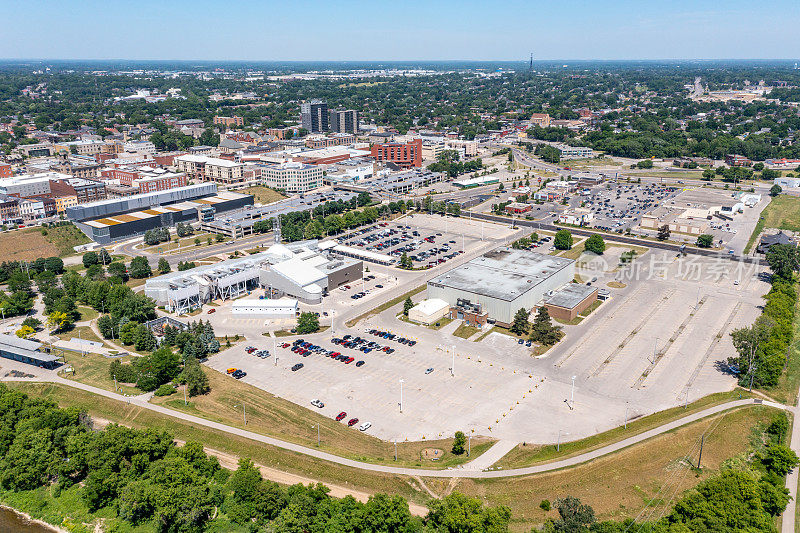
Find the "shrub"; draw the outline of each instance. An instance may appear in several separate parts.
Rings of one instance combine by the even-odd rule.
[[[176,391],[175,387],[171,383],[167,383],[162,385],[155,391],[154,395],[160,397],[168,396],[175,393]]]

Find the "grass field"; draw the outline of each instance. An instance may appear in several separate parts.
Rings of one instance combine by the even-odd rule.
[[[308,446],[317,446],[317,432],[316,425],[320,423],[321,449],[344,457],[374,463],[393,463],[394,447],[392,443],[382,441],[308,409],[210,369],[205,368],[212,389],[209,394],[190,399],[189,405],[184,405],[183,396],[154,397],[150,402],[236,427],[244,427],[241,407],[234,407],[244,402],[247,407],[247,429],[255,432]],[[452,439],[418,442],[398,443],[398,465],[423,466],[431,468],[443,468],[466,462],[466,456],[456,456],[450,453]],[[473,439],[472,459],[486,450],[492,442],[488,439]],[[441,459],[435,462],[420,459],[424,448],[434,448],[442,450]]]
[[[58,256],[63,257],[74,254],[73,246],[91,242],[74,224],[50,228],[27,228],[0,233],[0,247],[4,252],[4,260],[32,260],[42,257]],[[41,234],[45,231],[46,235]]]
[[[732,458],[734,462],[742,461],[750,448],[751,441],[773,414],[772,409],[759,405],[728,412],[696,422],[621,451],[576,467],[553,472],[509,479],[460,480],[445,487],[449,480],[424,480],[434,491],[454,490],[478,497],[490,505],[505,504],[512,510],[512,531],[526,532],[549,517],[557,517],[557,511],[546,512],[538,507],[543,498],[552,501],[560,497],[571,495],[592,506],[600,520],[634,517],[649,503],[655,506],[654,519],[669,508],[685,491],[718,472],[723,464]],[[702,471],[691,469],[685,458],[690,457],[692,465],[696,466],[699,438],[706,431],[702,460]]]
[[[274,203],[287,197],[279,192],[264,186],[254,186],[238,191],[244,194],[249,194],[254,196],[254,201],[263,205]]]
[[[340,466],[282,450],[233,435],[192,425],[178,419],[60,385],[13,382],[7,385],[35,396],[50,398],[63,407],[76,406],[86,410],[90,415],[132,427],[166,430],[180,440],[200,442],[209,447],[285,471],[370,492],[383,492],[402,495],[409,500],[424,504],[432,493],[442,496],[456,490],[479,498],[488,504],[505,504],[511,507],[513,515],[512,531],[527,531],[555,512],[546,513],[537,507],[541,500],[573,495],[593,506],[600,519],[620,519],[635,515],[649,502],[666,504],[674,493],[677,498],[682,492],[717,472],[727,459],[744,457],[754,436],[754,427],[761,426],[772,416],[772,410],[761,405],[726,412],[694,423],[613,454],[576,467],[543,474],[500,479],[478,480],[422,479],[369,472]],[[697,458],[696,444],[703,431],[708,431],[705,441],[702,472],[687,471],[684,459],[694,448],[693,465]],[[679,481],[670,487],[667,498],[658,492],[669,481]]]
[[[749,253],[756,240],[764,229],[774,229],[794,231],[800,231],[800,197],[784,195],[780,195],[771,199],[770,203],[762,211],[761,216],[752,233],[744,250],[745,254]]]
[[[99,313],[91,307],[83,306],[78,305],[78,310],[81,316],[80,320],[83,321],[93,320],[99,316]]]
[[[739,389],[733,391],[713,394],[702,398],[686,407],[675,407],[627,422],[627,429],[621,426],[608,431],[575,441],[562,442],[558,452],[555,445],[539,446],[518,446],[501,459],[496,465],[505,469],[522,467],[548,462],[573,456],[602,447],[665,424],[706,408],[733,400],[751,397],[746,391]]]
[[[347,322],[346,325],[350,328],[360,321],[380,313],[405,300],[406,298],[411,297],[420,292],[426,289],[427,285],[424,284],[403,294],[370,310]]]
[[[479,329],[473,326],[468,325],[465,323],[461,323],[451,335],[462,338],[467,339],[479,331]]]
[[[74,369],[74,374],[71,372],[60,372],[62,377],[110,391],[114,391],[114,381],[109,372],[109,366],[113,359],[108,358],[98,354],[88,353],[82,356],[80,353],[68,352],[66,358],[68,365]],[[124,394],[135,395],[141,394],[142,391],[133,386],[130,386],[118,383],[118,387],[117,391]],[[127,363],[133,360],[135,356],[126,356],[118,359],[123,363]]]

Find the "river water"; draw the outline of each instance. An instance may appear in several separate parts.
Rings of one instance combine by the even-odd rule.
[[[30,522],[8,509],[0,508],[0,532],[7,533],[52,533],[52,530],[41,525]]]

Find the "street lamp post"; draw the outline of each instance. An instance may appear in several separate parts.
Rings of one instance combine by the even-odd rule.
[[[626,401],[625,416],[624,428],[627,429],[628,414],[628,410],[629,408],[627,403]]]
[[[574,397],[575,381],[576,377],[574,374],[571,379],[572,379],[571,395],[570,402],[570,409],[574,409]]]
[[[233,407],[237,407],[242,406],[243,408],[243,413],[244,425],[248,424],[247,423],[246,418],[246,407],[244,403],[244,402],[241,404],[237,404]]]
[[[400,385],[400,401],[399,405],[400,411],[402,414],[403,406],[403,387],[404,379],[400,379],[399,381]]]
[[[557,452],[560,451],[560,442],[562,434],[562,430],[559,430],[558,434],[557,447]],[[569,435],[569,433],[563,432],[563,435]]]
[[[317,447],[320,447],[320,441],[321,443],[320,436],[320,426],[319,424],[315,424],[312,428],[316,427],[317,431],[318,437]]]

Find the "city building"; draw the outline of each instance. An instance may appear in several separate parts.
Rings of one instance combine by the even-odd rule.
[[[547,310],[549,315],[554,319],[567,322],[574,320],[577,316],[585,311],[597,301],[598,297],[598,289],[592,286],[588,286],[581,283],[568,283],[548,297],[544,302],[544,306]]]
[[[344,146],[352,144],[356,141],[356,137],[351,133],[335,133],[328,135],[310,135],[304,138],[304,142],[307,147],[313,149],[318,149],[336,146]]]
[[[211,220],[219,213],[223,213],[253,204],[253,197],[228,191],[218,193],[216,183],[204,183],[162,191],[109,199],[66,208],[66,216],[92,240],[101,244],[105,244],[142,234],[148,230],[160,227],[171,227],[179,223],[190,223],[199,221],[204,217]]]
[[[427,297],[445,300],[457,314],[469,309],[478,317],[486,313],[486,319],[507,326],[511,324],[514,315],[520,308],[529,310],[540,304],[559,289],[573,280],[575,273],[575,262],[571,259],[504,247],[496,249],[448,271],[430,280],[427,286]]]
[[[593,156],[592,148],[571,146],[563,144],[553,144],[552,146],[559,150],[562,159],[566,159],[589,158]]]
[[[378,161],[392,162],[402,168],[422,167],[422,140],[418,138],[404,143],[392,142],[372,145],[371,150],[371,154]]]
[[[0,223],[5,224],[21,223],[21,217],[19,209],[19,198],[2,194],[0,194]]]
[[[60,152],[73,153],[79,155],[95,155],[103,152],[106,144],[105,141],[86,139],[79,140],[60,143],[54,145],[54,152],[56,153]]]
[[[549,114],[543,113],[534,113],[531,117],[530,122],[532,127],[538,126],[544,128],[550,127],[551,122],[551,118]]]
[[[321,100],[314,100],[301,103],[301,127],[312,133],[319,133],[329,131],[329,116],[327,103]]]
[[[53,355],[45,345],[37,341],[19,338],[15,335],[5,334],[0,334],[0,357],[48,369],[55,369],[59,364],[60,357]]]
[[[331,110],[329,113],[329,123],[330,131],[334,132],[356,134],[359,132],[359,113],[354,110],[347,110],[343,111],[339,110]]]
[[[19,199],[19,213],[23,221],[29,221],[56,215],[56,205],[54,199],[46,196],[34,196]]]
[[[244,182],[244,164],[219,158],[215,158],[203,155],[186,154],[175,158],[174,161],[176,167],[179,172],[184,172],[189,179],[201,181],[210,181],[224,185],[229,185],[240,184]]]
[[[757,248],[757,252],[764,254],[773,246],[778,244],[783,245],[787,245],[795,247],[797,246],[796,242],[789,236],[782,231],[779,231],[778,233],[762,235]]]
[[[725,156],[725,162],[728,166],[733,167],[752,166],[752,161],[746,157],[741,155],[733,154],[729,154]]]
[[[448,315],[451,306],[446,301],[439,299],[427,299],[422,301],[410,309],[408,313],[408,319],[414,322],[429,325],[434,323]]]
[[[74,196],[79,204],[102,200],[107,197],[105,184],[101,181],[82,179],[84,178],[68,177],[63,179],[51,180],[50,185],[50,192],[53,197],[66,196]]]
[[[505,209],[508,214],[521,214],[525,213],[530,212],[532,208],[531,204],[525,203],[513,202],[508,204]]]
[[[0,193],[10,195],[15,195],[21,197],[44,195],[50,194],[50,181],[56,179],[63,179],[70,178],[70,175],[53,172],[42,172],[44,173],[26,174],[0,179]]]
[[[260,287],[264,288],[270,300],[258,300],[262,306],[270,306],[285,297],[313,304],[321,302],[324,295],[342,285],[353,282],[361,277],[363,272],[363,263],[358,260],[335,257],[319,249],[314,241],[287,245],[277,244],[262,252],[241,258],[232,259],[179,272],[171,273],[148,279],[145,284],[145,294],[169,311],[181,314],[196,308],[206,302],[216,299],[235,299],[250,290]]]
[[[796,177],[782,177],[774,179],[774,185],[779,185],[782,189],[795,188],[800,187],[800,178]]]
[[[213,120],[213,124],[218,125],[222,125],[228,127],[244,126],[244,121],[243,117],[239,116],[228,117],[220,116],[214,116]]]
[[[152,156],[156,154],[157,150],[155,146],[151,141],[147,140],[132,140],[124,143],[123,147],[125,152],[134,153],[141,153],[148,154]]]
[[[73,195],[67,195],[63,196],[56,196],[54,199],[56,212],[59,214],[64,213],[68,207],[72,207],[78,205],[78,200],[77,196]]]
[[[0,162],[0,178],[8,178],[13,176],[12,166],[10,164],[6,163]]]
[[[231,311],[233,315],[244,315],[254,317],[263,317],[271,319],[293,319],[299,316],[299,304],[298,300],[289,298],[267,299],[269,298],[250,298],[246,299],[238,299],[231,304]]]
[[[316,165],[306,164],[298,162],[288,162],[286,163],[277,164],[262,167],[261,174],[264,184],[269,187],[292,193],[304,193],[313,189],[320,188],[323,184],[323,167]]]

